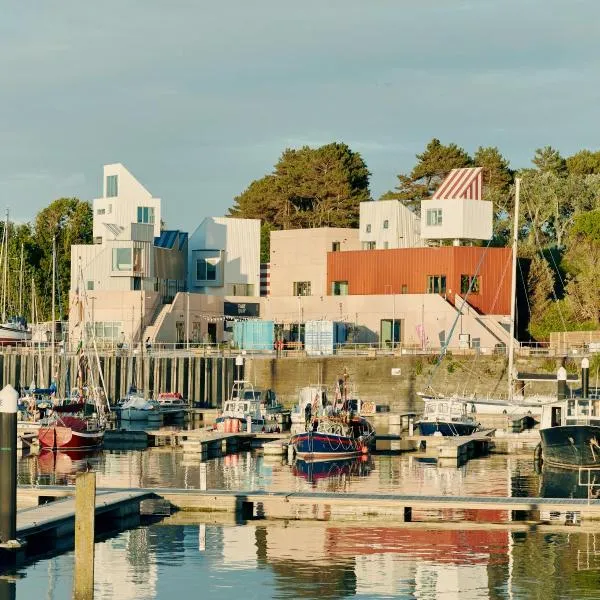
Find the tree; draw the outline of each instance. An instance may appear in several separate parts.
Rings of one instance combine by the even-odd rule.
[[[56,261],[57,283],[57,318],[65,318],[68,314],[68,299],[70,286],[71,266],[71,244],[92,244],[92,231],[93,215],[90,203],[74,198],[61,198],[56,200],[37,214],[33,228],[35,244],[35,257],[32,262],[32,266],[36,275],[36,284],[40,308],[43,314],[50,319],[51,292],[52,254],[53,238],[56,237],[57,257]]]
[[[555,283],[553,274],[546,260],[539,253],[532,259],[529,271],[527,283],[530,311],[529,331],[535,339],[542,339],[547,337],[546,324],[544,321],[551,303],[555,297],[554,287]]]
[[[254,182],[239,196],[235,198],[234,205],[229,211],[230,216],[245,218],[259,218],[272,229],[287,229],[331,226],[336,227],[358,227],[360,201],[370,200],[369,179],[370,174],[361,156],[342,143],[332,143],[315,149],[306,146],[299,149],[288,149],[283,152],[272,173]],[[261,257],[269,256],[264,235],[261,247]]]
[[[600,209],[578,214],[568,234],[567,247],[564,257],[564,264],[569,274],[569,281],[567,285],[567,292],[575,317],[581,322],[591,322],[596,328],[600,323],[600,261],[596,260],[600,252]]]
[[[480,146],[475,153],[473,159],[473,164],[483,168],[483,178],[484,194],[492,192],[498,192],[506,194],[512,181],[512,173],[509,167],[509,161],[503,157],[497,147],[482,147]]]
[[[416,155],[418,162],[409,175],[401,174],[397,175],[399,182],[394,191],[389,192],[384,195],[386,199],[398,199],[416,213],[420,213],[420,201],[432,195],[451,169],[472,166],[472,160],[466,151],[453,143],[446,146],[434,137],[427,145],[423,153]]]
[[[546,146],[536,150],[532,162],[541,173],[549,173],[560,176],[566,174],[566,164],[565,159],[561,156],[559,152],[550,146]]]
[[[600,174],[600,151],[592,152],[589,150],[582,150],[566,159],[566,167],[570,175],[587,175]]]

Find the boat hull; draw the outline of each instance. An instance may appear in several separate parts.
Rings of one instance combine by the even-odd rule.
[[[160,412],[156,410],[146,410],[131,408],[127,408],[125,409],[121,409],[120,414],[120,419],[124,421],[137,421],[160,420],[161,416]]]
[[[328,433],[314,432],[310,431],[297,434],[290,439],[290,442],[294,448],[297,457],[312,460],[318,459],[339,458],[356,456],[368,453],[368,445],[366,441],[345,436]]]
[[[417,425],[421,435],[426,436],[430,436],[438,433],[444,436],[459,436],[470,435],[476,431],[479,425],[472,423],[448,422],[440,421],[419,421]]]
[[[543,459],[545,463],[566,468],[600,467],[600,427],[593,425],[568,425],[545,428],[540,430]]]
[[[65,426],[41,426],[38,431],[38,437],[40,448],[52,450],[63,449],[89,449],[98,448],[102,445],[104,434],[103,430],[81,432]]]

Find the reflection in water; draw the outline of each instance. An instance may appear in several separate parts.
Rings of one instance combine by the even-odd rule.
[[[357,457],[343,459],[315,461],[296,460],[293,465],[292,470],[293,474],[305,478],[308,482],[313,483],[320,479],[329,479],[334,486],[343,486],[346,478],[357,477],[366,477],[373,470],[373,462],[371,457],[367,455],[362,455]]]
[[[559,467],[551,466],[544,464],[542,470],[542,474],[540,488],[540,496],[547,498],[598,498],[600,495],[600,470],[594,469],[563,469]]]
[[[462,524],[448,524],[442,527],[387,523],[383,525],[352,523],[346,524],[264,522],[244,525],[184,525],[157,524],[124,533],[115,538],[96,545],[95,599],[106,600],[114,598],[143,600],[180,598],[197,596],[235,600],[250,598],[415,598],[419,600],[501,598],[599,598],[597,582],[600,573],[600,535],[569,528],[553,531],[492,529],[484,525],[464,530]],[[22,599],[46,597],[49,561],[42,560],[23,571],[24,577],[17,582],[17,597]],[[56,562],[53,598],[71,597],[73,553],[50,559]],[[199,529],[205,541],[199,545]]]

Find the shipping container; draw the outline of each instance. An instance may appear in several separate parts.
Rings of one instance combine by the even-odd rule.
[[[274,321],[252,320],[246,320],[244,321],[238,321],[234,322],[233,333],[234,344],[237,348],[245,350],[273,350],[274,346]]]
[[[346,342],[346,325],[341,322],[337,322],[326,320],[306,321],[304,334],[305,350],[308,355],[329,355],[333,354],[336,344],[340,344]]]

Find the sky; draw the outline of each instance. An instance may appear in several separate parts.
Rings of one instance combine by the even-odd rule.
[[[0,1],[0,211],[10,208],[12,220],[32,221],[37,212],[62,195],[90,200],[100,195],[102,164],[122,162],[154,196],[163,199],[163,217],[168,227],[191,231],[204,217],[223,215],[250,182],[270,172],[284,148],[341,141],[362,154],[371,172],[371,189],[374,199],[395,185],[397,173],[410,171],[418,154],[432,137],[456,143],[472,153],[478,146],[498,146],[514,168],[529,166],[535,149],[550,144],[567,156],[582,148],[599,149],[600,49],[598,0],[283,0],[104,0],[95,3],[78,0],[46,0],[42,2]]]

